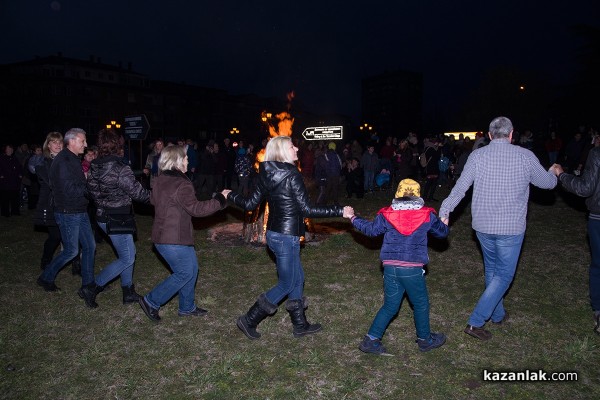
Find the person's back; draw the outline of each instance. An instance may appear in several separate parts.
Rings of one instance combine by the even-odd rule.
[[[525,233],[527,209],[530,183],[540,188],[551,189],[558,183],[554,174],[544,169],[537,158],[530,150],[511,144],[514,132],[512,123],[508,118],[500,116],[491,121],[489,129],[490,144],[471,153],[459,179],[448,197],[443,202],[440,208],[440,219],[448,225],[449,213],[453,211],[472,184],[473,192],[471,208],[472,214],[472,226],[481,246],[484,264],[486,287],[469,318],[465,333],[480,340],[488,340],[492,338],[492,333],[484,328],[487,321],[497,324],[503,324],[508,318],[508,314],[504,308],[503,297],[513,281]]]
[[[449,207],[453,209],[460,199],[455,195],[465,192],[473,184],[472,211],[473,229],[485,233],[510,235],[525,232],[526,217],[530,183],[541,188],[550,189],[556,186],[556,179],[544,170],[535,156],[530,150],[511,144],[509,139],[494,139],[490,144],[472,152],[469,157],[460,178],[451,194],[442,204],[441,210]]]

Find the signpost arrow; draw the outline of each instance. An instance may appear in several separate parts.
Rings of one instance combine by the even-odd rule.
[[[125,123],[124,130],[124,135],[126,139],[135,140],[145,140],[147,136],[150,126],[147,119],[145,113],[140,115],[128,116],[124,118]]]
[[[302,136],[307,140],[339,140],[343,138],[343,126],[327,126],[325,127],[308,127],[302,132]]]

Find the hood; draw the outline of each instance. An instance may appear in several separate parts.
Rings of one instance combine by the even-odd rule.
[[[390,206],[382,209],[377,213],[380,214],[399,232],[404,235],[410,235],[420,227],[424,223],[429,222],[430,218],[430,213],[436,211],[432,208],[428,207],[423,207],[418,209],[408,210],[395,210]]]
[[[91,163],[89,171],[90,176],[96,179],[100,179],[109,173],[113,169],[115,165],[122,164],[122,158],[116,156],[110,155],[112,156],[101,157],[103,158],[94,159]]]
[[[289,176],[293,173],[298,171],[297,167],[290,163],[274,161],[266,161],[259,164],[259,175],[266,188],[270,191],[274,189]]]

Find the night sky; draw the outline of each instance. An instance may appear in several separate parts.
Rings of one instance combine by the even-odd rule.
[[[400,68],[424,73],[425,93],[425,109],[450,107],[476,86],[485,69],[496,66],[510,66],[542,73],[555,83],[568,83],[577,70],[576,55],[581,42],[569,29],[576,24],[598,26],[600,19],[600,4],[599,0],[411,1],[246,1],[66,0],[62,1],[4,0],[0,2],[1,50],[0,63],[11,63],[61,53],[66,57],[89,59],[91,54],[112,65],[132,63],[133,69],[152,78],[225,89],[232,94],[254,93],[261,96],[285,98],[287,92],[294,90],[298,104],[316,113],[342,113],[360,120],[361,78]]]

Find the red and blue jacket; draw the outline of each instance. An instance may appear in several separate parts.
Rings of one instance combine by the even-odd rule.
[[[380,210],[372,222],[359,217],[352,218],[352,225],[365,235],[372,237],[384,235],[383,243],[380,254],[380,259],[384,265],[389,265],[409,267],[411,266],[418,267],[428,264],[429,260],[427,248],[428,233],[437,238],[444,238],[448,236],[449,229],[437,216],[433,208],[422,206],[422,198],[402,198],[394,200],[393,205]],[[415,199],[421,200],[417,209],[397,209],[399,204],[404,202],[415,204]]]

